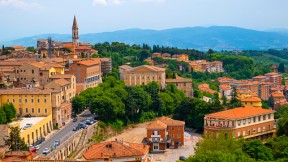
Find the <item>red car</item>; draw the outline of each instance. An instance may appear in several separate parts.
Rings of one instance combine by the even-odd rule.
[[[30,148],[30,152],[36,152],[36,148],[35,147],[31,147],[33,148]]]

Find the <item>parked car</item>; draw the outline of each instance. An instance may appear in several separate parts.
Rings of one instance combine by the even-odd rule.
[[[23,130],[25,130],[29,128],[30,126],[25,125],[23,128]]]
[[[50,149],[48,148],[46,148],[42,151],[44,152],[42,153],[47,155],[50,151]]]
[[[179,156],[179,160],[185,161],[186,159],[186,157],[184,156]]]
[[[34,125],[31,123],[28,123],[25,125],[30,127]]]
[[[45,141],[45,138],[44,137],[40,138],[37,142],[36,140],[36,143],[34,144],[39,145]]]
[[[88,125],[83,123],[79,123],[78,125],[78,129],[84,129],[88,128]]]
[[[78,130],[77,127],[73,127],[72,131],[77,131]]]
[[[53,146],[56,147],[60,145],[60,140],[56,140],[56,142],[55,140]]]
[[[73,122],[77,122],[77,118],[73,118]]]
[[[33,147],[37,150],[41,149],[40,148],[40,147],[41,146],[37,145]]]
[[[93,123],[96,123],[98,121],[94,119],[89,120]]]
[[[31,118],[31,116],[32,115],[28,114],[23,117],[27,118]]]
[[[85,124],[90,125],[94,123],[90,121],[92,120],[88,119],[85,121]]]
[[[31,147],[30,150],[30,152],[36,152],[37,149],[35,147]]]

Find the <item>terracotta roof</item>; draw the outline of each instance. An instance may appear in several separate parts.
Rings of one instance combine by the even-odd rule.
[[[230,86],[226,85],[220,85],[219,88],[223,90],[231,90],[232,88]]]
[[[271,76],[278,75],[278,73],[272,72],[265,74],[265,76]]]
[[[285,97],[283,93],[279,92],[275,92],[271,94],[273,97]]]
[[[253,79],[265,79],[266,77],[267,76],[260,75],[258,76],[253,77]]]
[[[131,69],[134,68],[128,65],[123,65],[118,67],[125,70]]]
[[[112,61],[111,58],[100,58],[101,62],[107,62]]]
[[[258,97],[247,97],[249,98],[245,98],[240,101],[244,102],[261,102],[261,99]]]
[[[90,66],[99,64],[100,63],[100,59],[86,59],[88,60],[84,60],[77,62],[77,64],[81,64],[86,66]]]
[[[25,47],[21,46],[12,46],[12,48],[17,49],[25,49]]]
[[[59,79],[52,81],[61,86],[66,86],[64,85],[70,84],[70,82],[64,79]]]
[[[39,94],[51,94],[53,92],[57,92],[54,90],[47,89],[43,90],[33,89],[19,88],[16,88],[12,89],[6,89],[0,90],[0,94],[17,94],[15,95],[20,94],[36,94],[34,95]]]
[[[79,46],[75,47],[75,50],[90,50],[92,48],[89,46]]]
[[[147,68],[153,71],[160,72],[158,71],[164,72],[165,70],[165,68],[161,68],[154,66],[146,65],[143,65],[133,68],[125,70],[128,72],[133,72],[133,71],[143,67],[146,68]]]
[[[205,117],[211,117],[227,119],[238,119],[255,116],[263,114],[274,113],[275,111],[267,109],[253,107],[251,106],[244,106],[246,107],[242,107],[226,110],[222,111],[205,115]]]
[[[184,126],[185,124],[185,122],[183,121],[171,119],[171,118],[163,116],[164,117],[159,117],[161,118],[157,119],[164,123],[168,126]]]
[[[93,145],[84,153],[83,152],[83,157],[87,160],[91,160],[102,159],[106,157],[114,158],[118,158],[133,157],[142,156],[147,154],[149,150],[149,146],[147,145],[132,143],[116,141],[108,141],[110,142],[105,142]]]
[[[157,120],[156,121],[150,122],[146,128],[147,129],[166,129],[167,127],[167,125],[161,121]]]

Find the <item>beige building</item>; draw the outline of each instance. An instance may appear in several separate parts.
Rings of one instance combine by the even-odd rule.
[[[192,98],[193,96],[193,90],[192,83],[192,79],[185,78],[179,77],[181,76],[176,75],[176,79],[166,79],[166,85],[168,84],[172,84],[176,85],[177,88],[181,90],[183,90],[187,97]]]
[[[30,83],[33,81],[37,81],[39,82],[41,86],[43,86],[49,82],[49,79],[52,75],[57,74],[64,74],[64,67],[58,64],[52,63],[36,62],[32,62],[30,63],[25,63],[21,66],[16,68],[15,71],[15,77],[16,77],[18,82],[25,85],[25,84]]]
[[[147,84],[153,81],[154,81],[158,82],[161,87],[161,88],[165,88],[166,77],[165,74],[165,69],[163,68],[156,67],[154,66],[144,65],[133,68],[129,66],[125,65],[123,66],[119,66],[120,76],[123,81],[124,79],[125,84],[128,86],[140,85]]]

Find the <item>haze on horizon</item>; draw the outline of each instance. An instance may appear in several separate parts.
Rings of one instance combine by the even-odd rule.
[[[207,26],[233,26],[251,29],[261,30],[274,29],[288,29],[287,12],[288,0],[191,0],[81,0],[40,0],[0,0],[0,12],[1,18],[0,41],[4,41],[40,34],[53,33],[70,34],[74,15],[76,15],[79,26],[79,33],[81,34],[102,32],[119,30],[131,28],[154,29],[164,29],[180,27]]]

